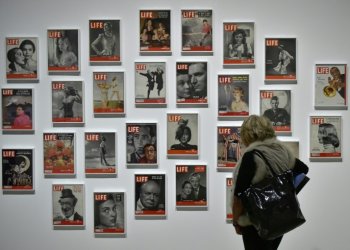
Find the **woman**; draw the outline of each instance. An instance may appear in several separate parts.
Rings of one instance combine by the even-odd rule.
[[[24,57],[24,64],[23,68],[28,71],[35,72],[37,72],[37,61],[33,58],[36,48],[35,50],[35,45],[32,41],[27,39],[28,40],[23,40],[20,45],[20,49],[22,50]]]
[[[329,123],[324,123],[319,125],[318,134],[318,136],[319,144],[320,142],[323,146],[323,152],[328,153],[333,153],[337,151],[336,149],[340,146],[340,143],[339,138],[338,138],[336,129],[334,125]]]
[[[109,22],[105,22],[104,25],[104,33],[99,34],[97,38],[92,42],[91,47],[95,53],[96,55],[103,56],[111,56],[116,54],[117,46],[117,38],[113,33],[112,28],[112,24]]]
[[[10,62],[8,66],[8,67],[10,70],[9,74],[10,73],[19,74],[31,73],[33,72],[27,71],[28,70],[24,69],[25,63],[25,58],[21,49],[16,47],[9,50],[7,54],[7,57]]]
[[[177,77],[177,99],[193,98],[192,97],[193,91],[192,83],[191,85],[191,80],[188,74],[178,74]]]
[[[175,144],[171,146],[171,150],[197,150],[197,145],[191,145],[187,143],[191,140],[191,129],[187,126],[188,122],[188,120],[181,119],[179,122],[179,126],[176,131],[175,139],[178,140],[179,140],[180,143],[179,144]]]
[[[56,58],[55,62],[56,66],[60,66],[60,67],[64,66],[66,67],[77,66],[78,62],[77,56],[75,54],[72,50],[71,42],[70,42],[68,37],[61,37],[56,40],[57,47],[56,50]]]
[[[274,71],[279,73],[282,74],[287,74],[287,66],[290,64],[291,60],[294,60],[294,58],[289,52],[285,50],[284,45],[280,45],[278,46],[279,52],[278,60],[279,62],[278,64],[275,68],[274,66]]]
[[[24,105],[20,104],[18,104],[16,108],[16,118],[14,120],[14,124],[13,122],[14,127],[19,127],[21,128],[26,127],[30,127],[32,124],[32,122],[29,116],[25,113],[24,109]]]
[[[232,210],[234,215],[233,224],[237,234],[242,234],[244,245],[246,250],[273,250],[277,249],[283,237],[281,236],[273,240],[265,240],[260,238],[256,230],[250,221],[249,217],[246,213],[243,205],[238,195],[243,192],[252,184],[256,184],[271,174],[264,162],[253,150],[258,150],[266,157],[270,164],[277,174],[281,173],[292,168],[295,174],[308,172],[308,167],[302,162],[294,157],[291,151],[276,139],[275,133],[270,121],[264,116],[251,115],[242,125],[241,130],[241,138],[242,142],[246,147],[244,155],[238,162],[233,175],[233,188],[232,190],[234,195],[233,199]]]
[[[188,181],[184,181],[182,185],[182,189],[181,193],[177,195],[176,200],[179,201],[193,201],[194,199],[193,189],[192,184]]]
[[[232,112],[248,112],[249,110],[247,103],[244,100],[244,90],[241,88],[243,87],[235,87],[232,92],[233,100],[231,104],[231,108]]]
[[[76,102],[80,104],[82,103],[82,100],[80,95],[79,94],[78,90],[77,90],[70,86],[68,86],[68,87],[64,89],[64,96],[62,101],[62,105],[60,109],[60,110],[64,111],[63,112],[61,116],[65,118],[70,118],[74,117],[73,108],[73,104]]]
[[[232,33],[232,43],[229,44],[229,56],[232,58],[239,58],[237,59],[246,58],[252,58],[252,50],[251,46],[247,43],[246,38],[246,32],[242,29],[238,29]]]
[[[112,194],[107,194],[107,200],[97,201],[95,201],[95,207],[94,205],[95,215],[95,229],[112,228],[116,228],[117,226],[117,204]]]

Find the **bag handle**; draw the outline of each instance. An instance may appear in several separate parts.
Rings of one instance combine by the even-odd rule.
[[[254,151],[260,158],[264,160],[265,164],[267,165],[273,176],[277,176],[277,174],[269,163],[267,159],[264,155],[260,150],[255,149]]]

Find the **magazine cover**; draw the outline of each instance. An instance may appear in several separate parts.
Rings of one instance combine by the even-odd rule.
[[[254,65],[255,61],[254,57],[254,38],[255,40],[254,31],[254,22],[223,22],[223,61],[224,65]]]
[[[171,14],[170,10],[140,10],[140,52],[171,52]]]
[[[233,218],[232,207],[232,190],[233,182],[232,178],[226,178],[226,220],[228,223],[232,223]]]
[[[90,52],[89,57],[90,55],[90,62],[121,62],[120,43],[120,20],[115,20],[109,19],[107,20],[89,20],[89,36]]]
[[[182,52],[213,52],[212,26],[213,22],[212,17],[212,10],[208,9],[209,10],[181,10],[182,37]]]
[[[34,166],[33,168],[34,160],[34,149],[16,149],[2,148],[2,190],[21,191],[30,191],[34,190]]]
[[[280,141],[281,143],[291,150],[291,151],[296,158],[299,158],[299,141]]]
[[[30,131],[34,130],[34,121],[33,93],[33,89],[3,88],[2,91],[2,129],[8,131]]]
[[[177,75],[176,84],[176,88],[177,104],[208,104],[208,97],[207,99],[208,91],[208,83],[207,62],[176,62],[176,77]]]
[[[296,38],[265,38],[265,81],[291,81],[296,82],[296,59]]]
[[[38,38],[34,37],[10,37],[6,39],[6,55],[7,53],[6,61],[6,76],[8,80],[38,80],[38,53],[37,49],[39,48],[38,43]]]
[[[125,192],[94,192],[94,234],[125,234]]]
[[[197,156],[199,154],[198,147],[199,143],[198,118],[198,113],[167,113],[167,151],[168,155],[193,155]]]
[[[227,169],[232,170],[236,165],[241,156],[240,140],[241,140],[240,134],[241,128],[236,126],[218,126],[217,135],[218,144],[217,145],[217,169]]]
[[[84,123],[84,102],[83,81],[52,81],[52,123]]]
[[[277,133],[279,132],[286,133],[284,132],[291,133],[291,90],[260,90],[260,114],[268,118],[271,122],[274,129]]]
[[[176,207],[207,207],[208,204],[207,199],[208,196],[207,191],[208,186],[207,179],[207,165],[176,165]]]
[[[135,62],[135,104],[166,104],[166,62]]]
[[[85,132],[85,174],[116,174],[117,170],[116,169],[116,136],[114,132]]]
[[[218,75],[218,117],[249,117],[249,75]]]
[[[158,153],[157,144],[157,123],[126,123],[126,136],[127,140],[126,147],[126,152],[127,164],[134,165],[145,166],[156,166],[158,163],[157,151]]]
[[[341,116],[310,116],[310,158],[315,159],[342,159],[342,144],[341,137],[342,133],[341,120]]]
[[[85,211],[84,192],[84,184],[52,184],[52,190],[53,226],[84,226],[84,215]]]
[[[68,73],[80,72],[79,47],[79,29],[49,29],[47,33],[48,35],[48,73],[63,72],[70,72]]]
[[[331,108],[338,109],[347,109],[347,95],[346,97],[347,89],[347,64],[316,64],[315,89],[315,108],[322,109],[327,109]]]
[[[43,142],[44,164],[44,175],[75,175],[75,146],[74,133],[43,133]]]
[[[124,76],[124,72],[93,72],[93,106],[94,114],[125,114],[124,100],[125,86]]]
[[[135,216],[155,216],[166,217],[166,189],[165,191],[166,183],[165,174],[135,174]]]

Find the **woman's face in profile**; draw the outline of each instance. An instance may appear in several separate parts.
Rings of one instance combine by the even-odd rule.
[[[187,98],[191,97],[191,90],[190,85],[191,87],[190,78],[188,74],[181,74],[177,76],[177,95],[181,98]]]
[[[108,200],[99,205],[99,214],[100,224],[106,227],[115,227],[116,225],[116,203],[112,200]]]
[[[323,139],[325,135],[324,134],[324,129],[320,128],[318,130],[318,137],[319,143],[323,144]]]
[[[14,60],[14,62],[21,65],[24,64],[24,56],[22,50],[18,49],[17,51],[16,49]]]
[[[235,35],[235,40],[237,44],[242,44],[243,40],[243,36],[240,32],[239,34]]]
[[[184,185],[183,192],[185,195],[190,195],[192,192],[192,185],[190,183],[187,183]]]

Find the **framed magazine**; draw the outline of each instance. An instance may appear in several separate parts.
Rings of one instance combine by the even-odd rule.
[[[120,20],[110,19],[95,19],[93,20],[89,20],[89,51],[90,63],[121,63],[120,35]]]
[[[126,201],[125,192],[93,192],[94,214],[94,231],[95,235],[126,235],[126,228],[125,203]]]
[[[126,150],[127,166],[142,167],[158,167],[158,162],[157,123],[126,123],[126,136],[127,140],[126,145]]]
[[[167,151],[168,157],[198,157],[199,153],[199,134],[198,113],[167,113]]]
[[[227,170],[232,171],[241,157],[241,149],[240,145],[241,137],[240,135],[241,127],[235,126],[218,126],[217,129],[217,166],[218,170]]]
[[[166,106],[166,92],[167,80],[166,63],[164,62],[135,62],[135,102],[136,106],[153,106],[151,105],[160,106]]]
[[[37,37],[7,37],[6,40],[6,77],[8,81],[25,81],[36,82],[39,80],[38,63],[38,51],[39,45]]]
[[[114,176],[117,174],[116,151],[117,153],[116,142],[116,132],[85,132],[85,171],[86,175],[91,176]]]
[[[342,161],[342,133],[341,116],[310,116],[310,156],[310,161]]]
[[[125,76],[124,72],[93,72],[93,111],[96,116],[125,116]]]
[[[229,74],[231,75],[223,74],[218,74],[218,117],[225,118],[244,117],[248,117],[250,113],[249,110],[249,75],[244,74],[237,75]]]
[[[315,109],[347,109],[347,64],[316,64],[315,69],[316,70],[315,77]]]
[[[244,66],[254,67],[255,63],[255,53],[254,42],[255,38],[254,31],[254,22],[223,22],[223,64],[227,67],[231,66],[240,67]]]
[[[208,195],[207,188],[208,190],[207,173],[207,166],[200,164],[196,165],[180,164],[176,164],[176,207],[208,207]]]
[[[84,184],[52,184],[52,221],[54,229],[65,228],[73,228],[83,229],[85,226],[85,201]]]
[[[292,120],[291,113],[291,90],[260,90],[260,114],[268,118],[271,122],[274,129],[277,134],[282,135],[291,135],[292,131],[291,120]]]
[[[146,10],[144,9],[139,11],[140,27],[140,52],[142,53],[146,52],[169,53],[171,52],[171,10]]]
[[[210,9],[188,9],[184,10],[181,10],[182,37],[182,53],[190,52],[213,53],[213,27],[212,29],[213,21],[213,11]]]
[[[232,201],[233,193],[232,195],[233,179],[231,178],[226,178],[226,222],[228,223],[232,223],[233,218],[232,205]]]
[[[75,134],[71,132],[60,133],[58,132],[43,132],[43,150],[44,158],[43,156],[44,164],[43,162],[45,176],[58,176],[56,177],[65,176],[75,176],[75,167],[76,163],[75,158]]]
[[[77,29],[50,29],[47,31],[48,47],[48,73],[50,74],[61,73],[59,74],[65,73],[69,74],[76,73],[80,73],[80,60],[79,43],[80,45],[79,30]]]
[[[166,178],[165,174],[135,174],[135,217],[148,217],[165,218],[167,213],[166,204]]]
[[[52,122],[56,124],[84,124],[84,86],[82,81],[52,81],[51,88],[52,86]]]
[[[30,192],[34,192],[34,148],[2,148],[2,190],[5,192],[23,192],[25,193]]]
[[[296,64],[297,59],[296,54],[297,56],[296,38],[265,38],[265,83],[297,83]]]
[[[9,132],[9,133],[17,131],[33,133],[34,131],[34,90],[30,88],[1,88],[2,98],[2,128],[4,132]]]

